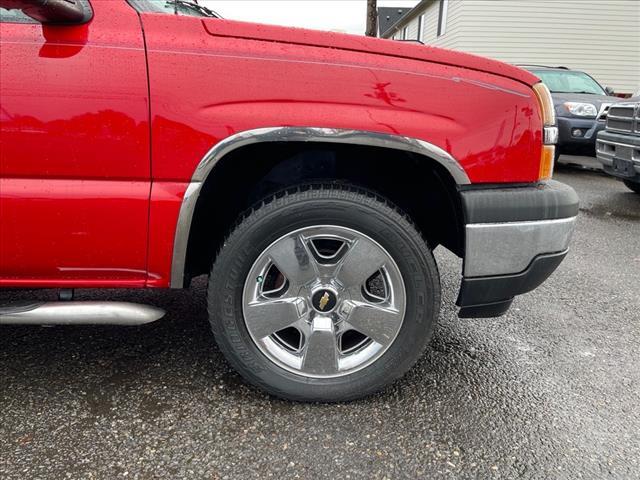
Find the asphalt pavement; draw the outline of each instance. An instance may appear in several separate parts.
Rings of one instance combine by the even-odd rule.
[[[246,386],[225,362],[210,336],[205,309],[205,279],[198,279],[190,291],[80,291],[80,299],[107,299],[152,303],[169,311],[163,320],[141,327],[0,327],[0,479],[182,478],[235,479],[262,478],[345,479],[424,478],[640,479],[640,197],[602,173],[560,166],[555,177],[575,187],[581,199],[581,211],[571,253],[553,276],[533,293],[517,298],[507,316],[494,319],[458,320],[454,306],[462,262],[442,249],[436,252],[444,289],[442,314],[428,351],[406,377],[376,396],[346,404],[328,405],[297,404],[275,399]],[[1,292],[0,301],[30,298],[54,298],[52,292]]]

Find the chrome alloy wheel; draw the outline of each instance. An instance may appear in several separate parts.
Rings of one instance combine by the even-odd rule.
[[[284,235],[265,249],[254,263],[245,281],[243,295],[243,315],[248,332],[260,351],[273,362],[291,372],[309,377],[322,378],[338,377],[355,372],[376,361],[393,343],[403,323],[406,306],[405,287],[399,268],[386,250],[368,236],[349,228],[323,225],[303,228]]]

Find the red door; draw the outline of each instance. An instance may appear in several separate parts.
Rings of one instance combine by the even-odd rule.
[[[143,37],[137,13],[124,1],[92,0],[94,18],[84,26],[41,26],[20,13],[1,11],[0,32],[0,286],[58,287],[63,286],[144,286],[146,279],[147,230],[150,176],[148,85]]]

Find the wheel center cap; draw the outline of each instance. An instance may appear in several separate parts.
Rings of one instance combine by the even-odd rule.
[[[314,292],[311,299],[313,308],[317,311],[323,313],[327,313],[333,310],[336,306],[338,300],[337,293],[331,289],[325,288],[320,288]]]

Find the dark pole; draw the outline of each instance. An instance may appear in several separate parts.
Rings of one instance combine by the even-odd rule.
[[[377,0],[367,0],[367,14],[366,35],[376,37],[378,32],[377,19]]]

